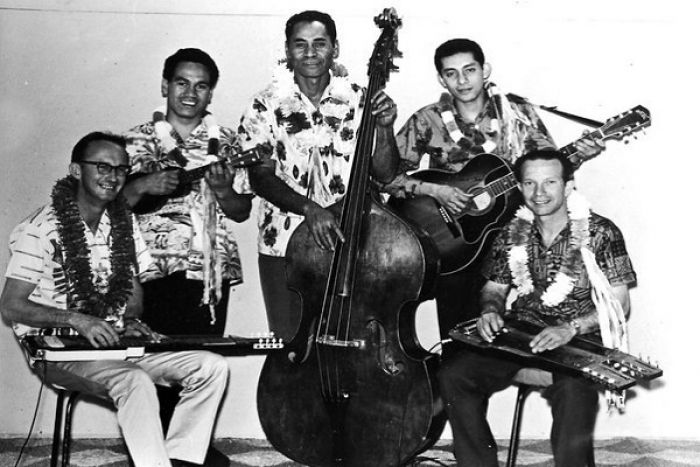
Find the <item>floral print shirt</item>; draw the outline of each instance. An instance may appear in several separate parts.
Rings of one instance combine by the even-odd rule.
[[[176,272],[185,271],[188,279],[203,280],[203,237],[206,201],[203,186],[206,182],[202,180],[193,182],[191,191],[183,197],[170,198],[163,207],[154,212],[137,216],[139,225],[154,261],[154,266],[140,276],[142,282],[165,277]],[[169,156],[155,130],[153,121],[132,128],[126,135],[128,152],[132,166],[132,173],[148,173],[168,167],[182,167]],[[216,247],[222,270],[222,278],[232,285],[242,282],[242,269],[234,231],[235,222],[225,216],[220,207],[216,204]],[[184,142],[174,129],[170,132],[186,161],[183,169],[190,170],[217,161],[218,157],[207,154],[208,140],[206,124],[202,121]],[[239,153],[235,134],[230,128],[220,127],[219,157]],[[239,193],[250,193],[246,170],[237,169],[232,188]],[[217,203],[211,197],[210,202]]]
[[[536,149],[555,148],[554,141],[532,106],[526,102],[514,102],[503,99],[509,107],[513,122],[512,126],[513,140],[518,143],[515,147],[508,148],[506,136],[497,112],[498,105],[492,97],[473,123],[462,120],[449,93],[444,93],[438,102],[426,106],[414,113],[400,130],[396,137],[397,144],[401,160],[397,177],[383,188],[392,195],[403,198],[413,195],[417,181],[405,173],[418,169],[423,155],[429,155],[429,168],[442,169],[451,172],[458,172],[474,157],[483,153],[493,153],[506,160],[512,162],[523,153]],[[447,127],[442,115],[446,110],[454,114],[454,121],[464,137],[455,141]]]
[[[291,72],[281,72],[266,89],[254,96],[250,105],[244,113],[239,129],[240,144],[245,149],[258,146],[264,154],[265,164],[274,165],[276,175],[294,190],[324,207],[334,204],[345,194],[355,147],[356,134],[361,118],[362,89],[344,77],[333,76],[321,99],[318,108],[303,94],[295,83]],[[258,223],[259,230],[258,253],[274,256],[284,256],[290,236],[299,224],[304,220],[303,216],[284,211],[262,198],[259,206]]]
[[[511,306],[512,311],[522,318],[544,325],[555,325],[588,314],[596,309],[591,297],[591,287],[586,270],[584,267],[574,285],[573,291],[556,307],[546,307],[540,298],[544,290],[554,281],[567,254],[571,232],[568,226],[557,236],[549,247],[545,247],[538,229],[533,222],[527,247],[530,271],[535,289],[532,293],[518,297]],[[598,265],[612,286],[631,284],[636,282],[636,275],[627,252],[623,235],[617,226],[606,218],[591,212],[589,228],[590,234],[590,242],[589,247],[594,254]],[[482,268],[483,275],[490,280],[502,284],[512,284],[513,279],[509,263],[509,252],[512,245],[508,244],[508,229],[503,229],[494,242]]]

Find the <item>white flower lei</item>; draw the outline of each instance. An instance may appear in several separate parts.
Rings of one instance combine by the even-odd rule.
[[[546,306],[551,307],[557,306],[571,293],[578,275],[582,269],[583,265],[581,254],[581,249],[588,246],[590,241],[589,223],[590,213],[590,206],[584,197],[576,191],[572,191],[567,199],[567,207],[571,236],[564,260],[560,270],[553,281],[541,296],[542,303]],[[527,240],[531,231],[534,214],[526,206],[521,206],[510,226],[510,237],[513,244],[508,254],[508,261],[518,296],[526,295],[534,291],[534,286],[528,263]]]
[[[202,270],[204,286],[202,304],[209,304],[211,324],[215,323],[216,319],[214,306],[221,299],[222,271],[221,262],[216,251],[216,232],[217,226],[216,201],[206,182],[203,178],[200,182],[200,188],[204,201],[204,212],[200,214],[192,203],[192,198],[188,197],[191,211],[190,215],[194,225],[194,218],[202,218],[203,229],[202,236],[202,247],[203,261]],[[172,134],[173,126],[165,119],[166,111],[166,106],[160,106],[154,110],[153,117],[155,134],[160,141],[166,153],[179,149],[176,141]],[[213,146],[210,144],[209,148],[218,151],[218,147],[221,131],[214,116],[210,113],[206,113],[202,120],[207,130],[207,138],[210,143],[213,139],[217,144]],[[217,159],[219,154],[209,154]]]
[[[281,63],[274,69],[271,89],[272,93],[279,102],[279,108],[283,116],[288,117],[291,113],[303,111],[303,106],[299,97],[300,93],[299,89],[294,80],[294,73],[287,68],[285,63]],[[331,77],[328,92],[331,99],[324,102],[321,106],[320,110],[323,115],[344,119],[350,109],[350,101],[353,93],[351,80],[346,76],[340,76],[334,75],[331,69]]]

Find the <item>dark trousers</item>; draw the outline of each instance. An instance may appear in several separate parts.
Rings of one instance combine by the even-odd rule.
[[[479,316],[480,312],[479,305],[480,291],[486,281],[480,272],[480,266],[474,266],[452,274],[438,277],[435,292],[439,330],[441,339],[449,339],[449,333],[457,324]],[[442,353],[443,359],[448,358],[451,353],[463,348],[463,343],[450,343],[443,346]]]
[[[216,320],[212,323],[210,307],[202,304],[203,288],[203,281],[187,279],[185,271],[175,273],[163,278],[143,283],[143,311],[142,320],[157,332],[168,335],[203,335],[222,336],[225,329],[229,296],[230,292],[229,281],[222,281],[222,297],[214,309]],[[166,433],[175,408],[180,398],[179,394],[180,388],[157,386],[157,392],[160,405],[160,415],[164,433]],[[228,465],[228,461],[223,454],[213,453],[210,448],[204,466]]]
[[[454,452],[459,467],[498,467],[497,447],[486,418],[489,398],[492,394],[509,386],[512,378],[523,365],[463,350],[454,354],[442,364],[438,374],[441,392],[453,432]],[[552,385],[545,390],[543,395],[550,402],[553,420],[551,439],[555,465],[563,467],[585,467],[593,447],[593,435],[598,407],[598,393],[593,385],[580,378],[554,374]]]
[[[143,286],[143,313],[142,320],[148,324],[153,330],[165,334],[195,335],[197,334],[222,336],[225,328],[230,287],[228,281],[222,281],[222,298],[215,307],[216,322],[212,324],[209,305],[202,305],[203,287],[203,281],[187,279],[184,271],[175,273],[163,278],[145,282]]]
[[[258,260],[259,272],[262,292],[270,331],[274,332],[276,337],[280,337],[289,342],[296,334],[301,319],[302,311],[301,299],[298,294],[288,289],[286,275],[285,258],[260,254]]]

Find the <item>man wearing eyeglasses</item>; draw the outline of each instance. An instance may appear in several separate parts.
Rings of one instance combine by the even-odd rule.
[[[142,311],[142,293],[137,274],[151,266],[151,257],[120,192],[125,182],[129,168],[124,139],[119,136],[96,132],[84,136],[73,149],[68,176],[58,181],[52,190],[51,203],[36,211],[14,229],[10,238],[11,257],[7,269],[5,286],[0,297],[0,309],[4,318],[11,322],[18,339],[31,335],[81,335],[96,349],[117,346],[122,336],[158,339],[157,335],[139,319]],[[125,360],[66,361],[51,362],[30,360],[32,368],[45,382],[108,400],[116,407],[118,421],[132,460],[137,467],[199,465],[204,460],[221,400],[227,386],[228,366],[223,357],[209,352],[188,351],[155,353]],[[183,387],[182,395],[166,437],[161,427],[155,383],[161,385]]]

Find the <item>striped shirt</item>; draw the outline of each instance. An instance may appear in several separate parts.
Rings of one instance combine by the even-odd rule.
[[[29,300],[38,304],[61,309],[67,309],[67,283],[63,268],[63,252],[57,229],[57,220],[51,205],[46,205],[33,213],[14,228],[10,236],[9,245],[11,256],[6,272],[6,277],[35,284],[35,288],[29,296]],[[84,224],[85,237],[89,248],[94,283],[98,289],[107,285],[111,271],[110,255],[111,237],[111,223],[106,211],[102,215],[95,234]],[[134,239],[138,270],[145,271],[150,265],[152,260],[134,220]],[[41,330],[19,323],[13,323],[14,332],[20,337],[29,333],[36,334]],[[125,306],[117,312],[117,317],[124,313]]]

